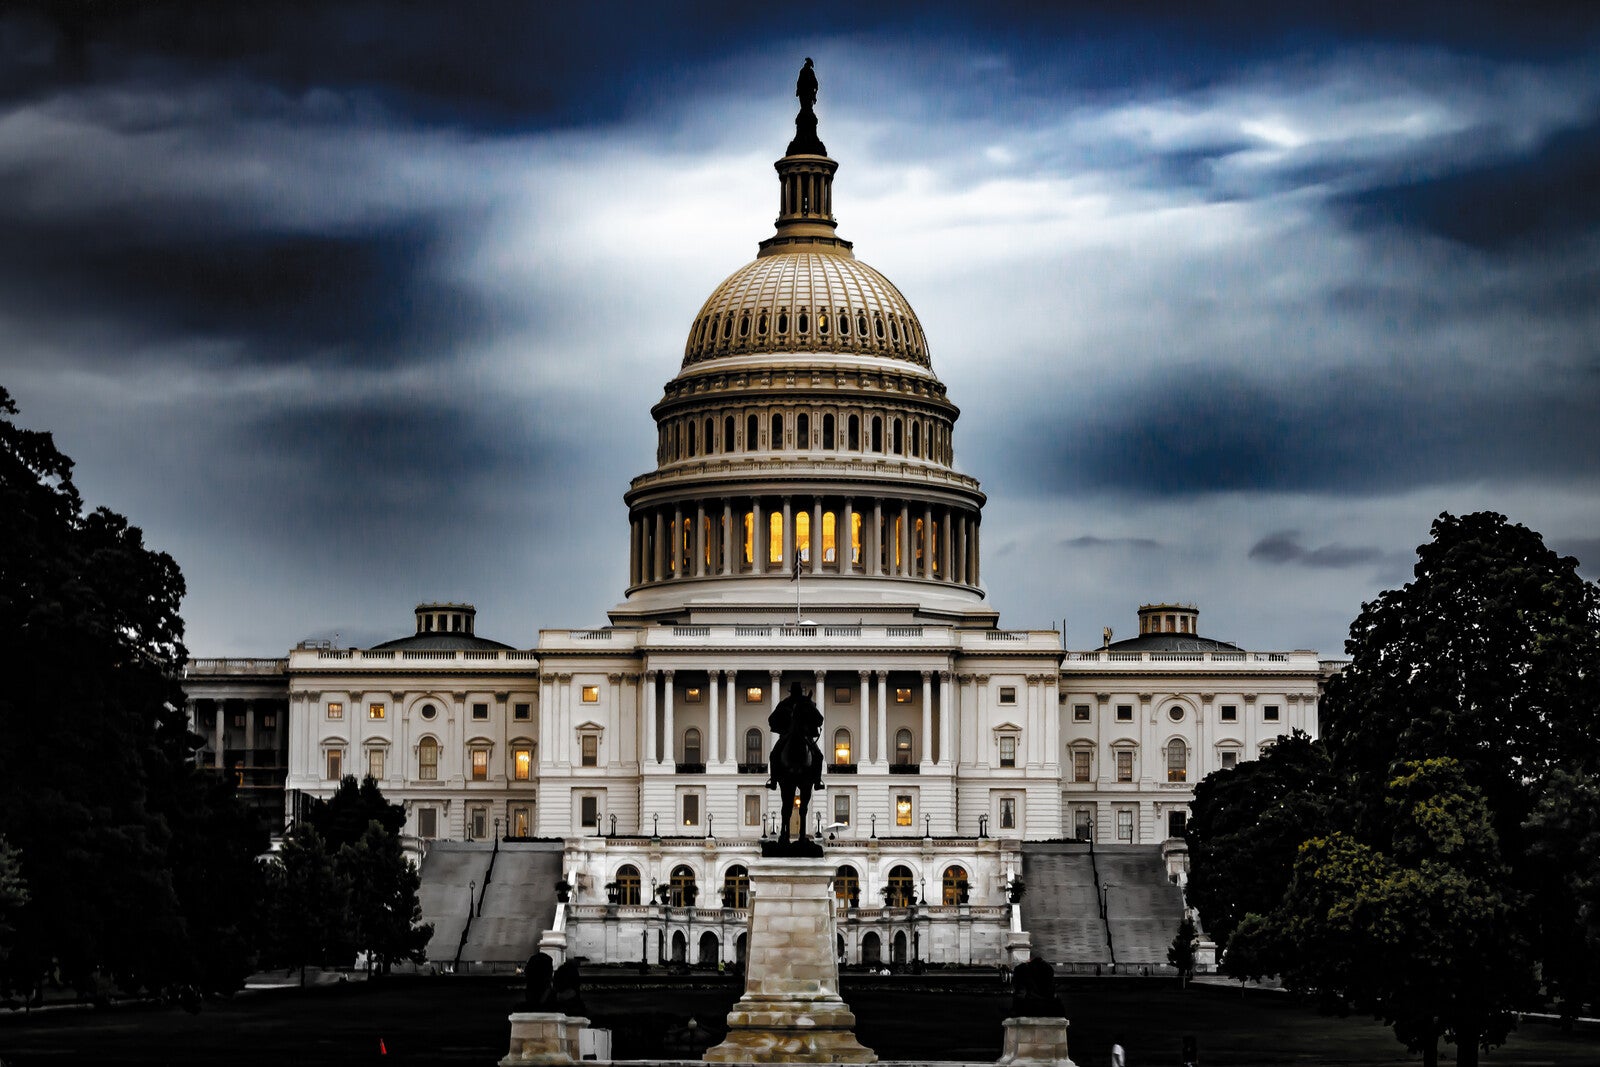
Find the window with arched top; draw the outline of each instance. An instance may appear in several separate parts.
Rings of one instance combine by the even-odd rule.
[[[848,417],[846,446],[850,451],[860,451],[860,421],[858,415],[852,414]]]
[[[669,884],[669,903],[676,907],[692,906],[697,892],[697,887],[694,872],[688,865],[680,865],[671,872]]]
[[[732,415],[724,417],[723,438],[721,445],[721,451],[725,453],[733,451],[735,435],[735,421]]]
[[[849,765],[853,763],[852,735],[848,729],[841,728],[836,731],[834,738],[834,751],[833,760],[836,765]]]
[[[885,905],[891,907],[906,907],[916,901],[914,876],[910,868],[904,865],[896,865],[889,871],[886,888]]]
[[[968,903],[969,884],[967,874],[964,868],[958,865],[951,865],[944,870],[942,880],[942,903],[947,906],[961,905]]]
[[[771,415],[770,424],[769,448],[775,450],[782,449],[784,442],[784,422],[783,417],[781,413]]]
[[[729,868],[724,876],[722,906],[732,908],[744,908],[749,906],[749,873],[746,867],[738,863]]]
[[[1184,782],[1187,778],[1187,748],[1183,740],[1176,738],[1169,742],[1166,752],[1168,782]]]
[[[638,868],[630,864],[624,864],[618,869],[615,880],[617,885],[618,895],[617,903],[623,905],[639,905],[641,901],[641,876]]]
[[[763,744],[762,731],[758,728],[750,728],[745,735],[745,763],[758,765],[765,762],[765,754]]]
[[[910,427],[910,441],[911,455],[915,458],[920,458],[921,454],[921,428],[920,423],[913,421]]]
[[[892,453],[899,455],[904,455],[903,427],[901,419],[895,418],[892,423]]]
[[[696,424],[692,421],[687,424],[686,449],[686,456],[693,457],[696,452]]]
[[[902,728],[895,734],[895,763],[902,766],[909,765],[912,761],[912,731],[908,728]]]
[[[418,744],[418,779],[424,781],[432,781],[437,780],[438,773],[439,747],[438,741],[431,737],[425,737]]]
[[[870,437],[871,451],[877,453],[883,453],[883,434],[881,417],[874,415],[871,420]]]
[[[758,417],[754,414],[747,415],[744,447],[744,451],[752,451],[757,448],[759,433],[759,424]]]
[[[806,449],[810,447],[810,422],[808,413],[798,413],[796,417],[796,448],[801,449]]]
[[[682,762],[688,764],[701,764],[701,734],[697,728],[691,727],[684,731],[683,738],[683,757]]]
[[[789,317],[786,309],[781,309],[777,321],[777,332],[780,334],[787,334],[789,330]]]
[[[846,864],[836,868],[834,890],[838,906],[859,907],[860,889],[860,881],[858,872],[853,866]]]
[[[825,413],[822,420],[822,435],[821,448],[832,451],[835,447],[835,416],[830,413]]]

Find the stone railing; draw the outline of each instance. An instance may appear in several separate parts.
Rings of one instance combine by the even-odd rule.
[[[281,675],[287,671],[288,658],[191,658],[185,666],[185,675],[191,677],[202,675]]]
[[[479,665],[516,663],[519,669],[527,669],[527,665],[538,658],[537,650],[470,649],[375,649],[295,649],[287,660],[279,661],[286,667],[291,664],[297,670],[312,668],[332,662],[349,663],[352,669],[410,669],[407,665],[414,662],[426,662],[431,666],[450,663]],[[280,667],[277,673],[282,673],[284,668]]]
[[[1069,664],[1084,664],[1095,663],[1109,665],[1132,664],[1190,664],[1199,667],[1208,667],[1220,665],[1235,665],[1253,669],[1282,669],[1286,667],[1313,669],[1318,667],[1319,661],[1315,652],[1300,650],[1288,652],[1200,651],[1120,651],[1097,650],[1069,652],[1066,657]]]

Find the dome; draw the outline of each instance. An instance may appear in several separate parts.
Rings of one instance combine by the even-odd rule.
[[[763,256],[738,269],[716,288],[696,316],[685,350],[684,367],[709,359],[760,352],[786,351],[860,353],[899,359],[929,367],[925,335],[915,314],[901,292],[880,272],[850,256],[830,250],[785,252]]]

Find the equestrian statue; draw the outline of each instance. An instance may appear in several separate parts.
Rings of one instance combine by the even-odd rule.
[[[813,791],[823,789],[823,761],[818,742],[824,717],[799,682],[791,684],[790,693],[775,707],[769,718],[769,726],[777,737],[770,756],[770,775],[766,788],[778,790],[781,796],[780,829],[777,846],[781,850],[807,846],[806,820]],[[798,794],[799,840],[791,846],[789,820],[795,809]]]

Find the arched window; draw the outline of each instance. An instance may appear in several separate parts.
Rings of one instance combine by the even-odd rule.
[[[744,451],[752,451],[757,448],[759,433],[758,417],[754,414],[747,415],[744,447]]]
[[[838,906],[859,907],[860,887],[859,875],[855,868],[849,865],[841,865],[836,869],[834,890]]]
[[[807,311],[803,309],[797,314],[797,331],[801,334],[806,334],[809,329],[809,319]]]
[[[920,423],[913,421],[910,428],[910,435],[911,455],[919,459],[921,455],[921,428]]]
[[[1184,741],[1180,739],[1174,739],[1167,745],[1167,782],[1185,782],[1187,777],[1187,750]]]
[[[715,424],[713,418],[707,417],[704,422],[704,427],[702,441],[702,453],[709,454],[715,450],[714,445]]]
[[[439,742],[431,737],[424,737],[418,744],[418,780],[429,781],[437,780],[438,772]]]
[[[942,901],[944,905],[950,906],[968,903],[968,884],[967,873],[964,868],[958,865],[951,865],[944,870],[942,882]]]
[[[773,450],[782,449],[784,444],[783,415],[780,413],[771,415],[770,428],[769,448]]]
[[[902,766],[909,765],[912,761],[912,731],[908,728],[902,728],[896,732],[895,743],[895,763]]]
[[[785,562],[783,557],[784,537],[783,512],[775,510],[769,514],[768,564],[781,564]]]
[[[849,729],[841,728],[836,731],[834,738],[834,764],[839,765],[849,765],[853,763],[852,737]]]
[[[722,906],[732,908],[744,908],[749,906],[749,874],[746,866],[735,864],[729,868],[725,875],[722,892]]]
[[[777,332],[780,334],[788,334],[789,324],[787,309],[780,309],[777,326]]]
[[[824,413],[822,421],[822,437],[821,448],[832,451],[835,447],[835,416],[830,413]]]
[[[877,933],[869,931],[862,939],[861,952],[861,962],[865,965],[872,966],[881,963],[881,939]]]
[[[881,417],[874,415],[871,421],[871,451],[877,453],[883,453],[883,443],[882,422]]]
[[[860,451],[860,424],[858,415],[852,414],[848,417],[847,428],[847,439],[846,446],[850,451]]]
[[[735,428],[735,421],[732,415],[725,416],[723,430],[723,440],[721,446],[721,452],[730,452],[734,450]]]
[[[901,419],[894,418],[892,425],[892,450],[894,454],[900,455],[904,455],[903,425]]]
[[[913,873],[908,866],[902,865],[896,865],[890,870],[887,881],[885,899],[886,907],[906,907],[916,901]]]
[[[739,334],[741,338],[749,337],[750,321],[748,312],[741,313],[739,328]]]
[[[687,445],[686,456],[693,457],[696,451],[696,424],[692,421],[687,424]]]
[[[811,560],[811,516],[809,511],[803,509],[794,514],[795,536],[795,550],[800,556],[803,561],[809,564]]]
[[[669,886],[669,903],[674,906],[693,906],[697,888],[693,869],[686,865],[680,865],[671,871]]]
[[[822,521],[821,542],[823,562],[831,564],[837,560],[837,515],[831,511],[823,512]]]
[[[701,754],[701,739],[700,730],[692,727],[685,730],[683,736],[683,763],[693,765],[702,763]]]
[[[641,878],[639,870],[631,864],[625,864],[617,870],[616,880],[618,892],[617,903],[623,905],[639,905],[641,901]]]
[[[810,431],[809,414],[801,413],[796,415],[796,448],[801,449],[808,449],[810,445]]]
[[[760,765],[765,762],[765,754],[763,746],[762,732],[757,728],[750,728],[745,735],[745,764]]]

